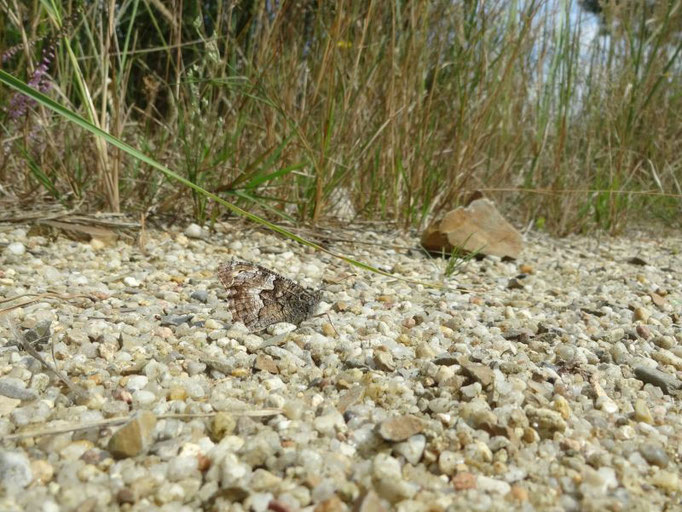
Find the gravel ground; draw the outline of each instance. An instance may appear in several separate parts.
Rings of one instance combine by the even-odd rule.
[[[465,263],[453,277],[444,277],[445,263],[419,253],[415,236],[361,229],[328,233],[329,247],[414,280],[445,282],[449,289],[436,289],[355,270],[327,255],[310,252],[274,236],[225,224],[210,233],[191,225],[182,232],[146,232],[145,244],[88,242],[28,235],[28,227],[0,226],[0,351],[0,510],[81,511],[125,510],[380,511],[496,510],[617,511],[682,510],[682,418],[681,235],[658,240],[635,234],[619,239],[527,237],[523,257],[514,263],[491,258]],[[232,322],[214,270],[233,257],[258,263],[325,293],[318,315],[297,327],[278,324],[257,335]],[[63,380],[45,366],[56,367]]]

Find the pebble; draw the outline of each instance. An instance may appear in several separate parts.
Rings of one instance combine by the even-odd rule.
[[[153,437],[153,432],[156,425],[156,417],[151,411],[141,411],[131,420],[113,434],[108,444],[108,450],[115,458],[119,458],[133,457],[147,450],[151,444]]]
[[[6,251],[10,254],[14,256],[20,256],[26,253],[26,249],[23,243],[19,242],[14,242],[9,244],[6,248]]]
[[[3,378],[0,378],[0,395],[10,398],[29,401],[38,398],[38,394],[33,389],[26,389],[24,382],[18,379],[7,377]]]
[[[129,287],[136,288],[138,287],[142,284],[139,280],[132,276],[125,276],[123,280],[124,284]]]
[[[614,469],[609,467],[601,467],[597,470],[595,470],[590,467],[585,467],[583,473],[580,488],[581,492],[588,496],[597,497],[606,495],[610,489],[617,487],[618,483]]]
[[[637,421],[641,421],[652,425],[654,421],[653,417],[645,400],[638,398],[634,404],[634,417]]]
[[[554,432],[561,432],[565,431],[567,427],[566,422],[560,413],[546,408],[537,408],[530,406],[526,408],[526,414],[531,424],[537,429],[541,436],[546,437],[552,436]]]
[[[199,225],[193,223],[188,225],[184,231],[184,235],[190,238],[199,239],[204,237],[204,233],[202,229]]]
[[[332,436],[338,431],[345,429],[345,422],[343,417],[337,410],[332,410],[316,418],[313,423],[314,428],[320,433],[328,437]]]
[[[669,458],[662,446],[654,443],[644,443],[639,448],[640,453],[649,464],[655,465],[665,469],[669,463]]]
[[[387,441],[397,442],[406,440],[414,435],[422,432],[425,427],[423,420],[413,415],[406,415],[404,416],[398,416],[390,418],[382,422],[378,428],[378,432],[381,437]]]
[[[681,388],[682,384],[677,378],[660,370],[646,366],[637,366],[634,371],[636,377],[642,381],[656,386],[662,389],[664,393],[671,394],[672,392]]]
[[[441,473],[447,475],[453,475],[455,472],[459,464],[463,463],[463,457],[457,453],[449,450],[445,450],[440,453],[438,460],[438,467]]]
[[[179,456],[174,458],[169,462],[166,474],[169,480],[176,482],[191,478],[199,478],[200,476],[198,465],[198,458],[195,456]]]
[[[54,473],[54,468],[48,461],[41,459],[31,461],[31,471],[35,480],[41,484],[44,485],[51,481],[53,477]]]
[[[403,456],[407,462],[413,465],[418,464],[422,457],[426,444],[426,436],[419,434],[410,437],[405,441],[394,445],[393,450],[394,454]]]
[[[199,302],[205,304],[208,302],[208,294],[207,290],[195,290],[190,296],[190,298]]]
[[[636,321],[641,321],[645,323],[650,319],[651,313],[644,307],[637,307],[634,309],[633,316],[633,320]]]
[[[0,482],[8,492],[13,493],[18,491],[28,486],[33,479],[33,474],[30,462],[28,458],[24,453],[9,451],[0,451]]]
[[[679,474],[663,470],[659,470],[661,471],[656,472],[651,479],[651,483],[655,486],[660,488],[669,493],[674,493],[680,490],[680,481]]]
[[[503,495],[507,495],[511,490],[511,486],[507,482],[482,475],[479,475],[476,479],[476,488],[484,492],[488,492],[495,493]]]

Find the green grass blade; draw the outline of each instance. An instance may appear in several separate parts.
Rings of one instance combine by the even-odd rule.
[[[335,253],[313,242],[307,240],[291,232],[256,215],[244,210],[184,178],[163,165],[124,142],[96,126],[80,116],[64,107],[47,96],[35,90],[20,80],[3,70],[0,70],[0,82],[31,98],[37,102],[50,109],[77,125],[125,152],[135,158],[160,171],[169,178],[174,180],[217,202],[236,214],[249,219],[303,245],[310,247],[340,259],[356,267],[385,276],[433,287],[443,287],[438,283],[428,283],[412,280],[397,276],[356,260],[344,255]]]

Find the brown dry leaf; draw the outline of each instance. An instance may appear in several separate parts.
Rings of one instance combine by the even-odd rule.
[[[114,243],[118,238],[118,234],[111,230],[105,228],[89,225],[85,225],[77,223],[65,222],[49,220],[39,222],[41,224],[46,225],[60,230],[68,237],[74,240],[88,242],[95,238],[106,244]]]

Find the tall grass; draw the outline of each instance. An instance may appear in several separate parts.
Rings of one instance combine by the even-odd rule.
[[[596,23],[569,4],[546,0],[406,2],[350,1],[341,3],[245,1],[241,2],[132,0],[84,3],[80,11],[64,9],[49,0],[27,4],[0,0],[0,52],[20,43],[23,48],[2,66],[28,83],[40,60],[41,37],[57,36],[56,56],[50,67],[53,98],[199,185],[245,207],[283,218],[317,222],[336,213],[338,198],[350,198],[359,217],[396,220],[406,226],[419,226],[436,212],[456,206],[474,190],[485,190],[519,220],[561,234],[598,227],[615,232],[646,212],[674,221],[682,211],[681,65],[682,32],[678,30],[682,0],[663,1],[655,11],[611,8],[605,18],[605,36],[589,36]],[[52,196],[68,204],[83,200],[93,208],[130,211],[191,213],[202,222],[221,213],[202,195],[166,180],[151,167],[131,159],[39,108],[12,120],[8,107],[2,115],[0,174],[4,189],[21,197]],[[0,88],[0,104],[8,105],[13,92]]]

